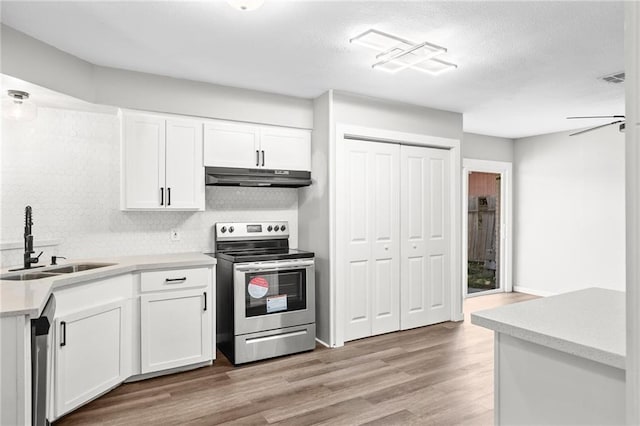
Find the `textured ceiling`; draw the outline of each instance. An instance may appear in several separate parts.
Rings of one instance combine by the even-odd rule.
[[[222,1],[194,2],[171,1],[113,2],[22,2],[2,1],[2,22],[29,35],[95,64],[309,98],[317,97],[329,88],[464,113],[464,131],[512,138],[564,130],[603,121],[570,122],[564,118],[570,115],[624,114],[624,87],[601,82],[597,77],[624,69],[623,2],[527,1],[496,2],[340,1],[267,1],[262,8],[253,12],[239,12]],[[438,76],[431,76],[411,70],[390,74],[371,69],[372,51],[348,42],[350,38],[370,28],[374,28],[418,41],[427,41],[449,48],[447,59],[459,65],[457,70]]]

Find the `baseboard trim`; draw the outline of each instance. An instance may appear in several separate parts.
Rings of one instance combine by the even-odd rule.
[[[215,360],[211,360],[185,366],[177,367],[165,370],[158,371],[131,376],[124,381],[124,383],[130,383],[144,380],[157,377],[171,374],[184,372],[195,369],[212,365]]]
[[[537,296],[543,297],[547,297],[556,295],[559,293],[556,293],[540,290],[530,288],[517,285],[513,287],[513,291],[515,292],[524,293]]]
[[[328,348],[330,348],[332,347],[325,342],[317,338],[316,337],[315,341]]]

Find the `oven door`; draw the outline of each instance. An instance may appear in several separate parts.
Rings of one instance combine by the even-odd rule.
[[[234,264],[234,305],[235,335],[252,333],[311,323],[315,323],[315,292],[314,259],[300,259],[266,262],[240,263]]]

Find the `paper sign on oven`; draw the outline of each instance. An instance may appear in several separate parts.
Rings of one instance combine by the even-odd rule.
[[[287,311],[287,294],[284,295],[280,295],[267,298],[267,313],[279,312],[280,311]]]

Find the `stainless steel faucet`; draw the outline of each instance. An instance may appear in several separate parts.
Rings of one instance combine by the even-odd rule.
[[[31,254],[36,253],[33,249],[33,242],[32,227],[33,223],[32,216],[32,206],[26,206],[25,211],[24,245],[25,246],[24,259],[24,269],[28,269],[31,268],[31,265],[39,262],[39,258],[43,254],[42,250],[37,257],[31,257]]]

